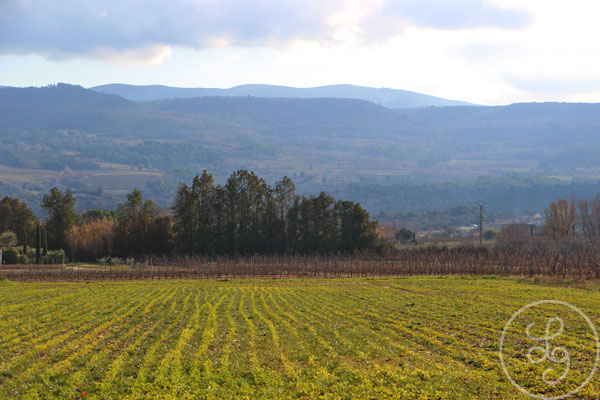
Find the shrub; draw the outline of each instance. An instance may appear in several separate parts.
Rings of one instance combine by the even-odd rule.
[[[395,236],[396,240],[403,242],[408,242],[413,240],[415,235],[414,232],[408,229],[404,228],[403,228],[396,232]]]
[[[19,261],[19,254],[17,250],[13,249],[8,249],[3,251],[2,263],[8,265],[17,264]]]
[[[17,242],[17,237],[15,233],[11,231],[7,231],[1,234],[0,235],[0,247],[12,247],[16,246]]]
[[[483,234],[483,236],[486,240],[490,240],[496,238],[496,237],[499,232],[498,230],[493,228],[489,228],[488,230],[487,228]]]
[[[108,256],[110,257],[103,257],[97,260],[100,263],[104,265],[111,265],[115,266],[116,265],[122,265],[126,263],[124,259],[116,257],[112,257]]]
[[[47,255],[43,256],[41,260],[43,264],[64,264],[66,260],[66,258],[65,251],[61,249],[62,250],[59,250],[49,251]]]
[[[21,251],[20,250],[18,257],[18,264],[28,264],[30,263],[30,259],[29,256]]]

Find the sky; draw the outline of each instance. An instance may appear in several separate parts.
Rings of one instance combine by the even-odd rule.
[[[60,82],[79,84],[85,87],[108,83],[157,84],[186,87],[229,87],[241,84],[258,83],[305,87],[342,83],[408,90],[481,104],[504,104],[527,101],[600,102],[600,22],[600,1],[594,0],[141,0],[0,0],[0,86],[40,86]]]

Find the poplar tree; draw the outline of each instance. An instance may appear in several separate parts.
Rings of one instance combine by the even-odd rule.
[[[41,244],[41,234],[39,222],[36,226],[36,264],[40,264],[41,258],[41,248],[40,250]]]
[[[281,242],[280,247],[280,251],[287,253],[290,249],[290,219],[288,214],[296,202],[295,186],[291,179],[286,176],[280,181],[276,182],[274,192],[274,198],[278,213],[278,238]]]
[[[194,202],[195,218],[195,232],[194,239],[196,252],[203,254],[213,254],[216,246],[214,232],[215,234],[215,224],[213,211],[215,199],[215,188],[213,178],[205,169],[201,176],[196,176],[192,185],[192,198]]]
[[[45,256],[48,254],[48,244],[47,233],[47,229],[44,227],[42,230],[43,234],[42,239],[42,244],[43,250],[42,255]]]
[[[28,250],[28,228],[26,225],[24,229],[23,242],[23,253],[26,257]]]

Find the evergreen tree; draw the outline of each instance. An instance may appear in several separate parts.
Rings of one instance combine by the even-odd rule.
[[[26,256],[28,252],[28,227],[26,226],[25,225],[24,230],[23,241],[24,239],[23,246],[23,254]]]
[[[78,221],[78,217],[74,210],[76,200],[69,189],[64,192],[56,188],[52,188],[50,193],[44,196],[43,200],[42,207],[48,217],[45,225],[49,236],[48,240],[49,248],[54,249],[68,249],[66,238],[67,233]]]
[[[280,218],[276,201],[274,197],[274,191],[270,188],[268,188],[265,198],[265,204],[261,222],[261,233],[262,235],[260,239],[261,245],[259,251],[270,254],[275,253],[285,253],[285,232],[283,228],[283,222]]]
[[[226,190],[221,186],[216,186],[213,204],[214,230],[213,234],[215,246],[215,252],[218,254],[229,254],[230,246],[227,240],[227,225],[228,221],[227,210],[228,209],[227,202],[227,197]]]
[[[43,250],[42,255],[45,256],[48,254],[48,244],[47,233],[47,229],[44,227],[42,230],[43,234],[42,241]]]
[[[316,231],[317,231],[315,252],[323,253],[327,253],[339,251],[339,215],[337,211],[334,207],[335,203],[335,199],[324,192],[321,192],[314,203],[314,213]]]
[[[196,206],[191,189],[186,184],[181,184],[177,190],[172,208],[173,214],[174,232],[178,252],[185,254],[192,254],[196,253],[195,238],[197,229],[196,218]]]
[[[41,260],[41,234],[39,222],[36,226],[36,264],[40,264]]]
[[[337,201],[323,191],[318,196],[300,197],[295,194],[295,187],[291,179],[285,177],[272,188],[252,172],[240,170],[232,174],[224,186],[215,186],[212,176],[204,170],[201,176],[196,176],[190,186],[183,184],[177,190],[173,206],[173,225],[178,251],[183,254],[230,254],[317,253],[351,252],[355,250],[374,248],[376,244],[375,223],[370,222],[368,213],[357,203],[346,201]]]
[[[295,186],[291,179],[286,176],[280,181],[276,182],[274,193],[274,200],[277,208],[278,216],[278,237],[280,241],[279,250],[283,252],[289,252],[290,248],[290,243],[289,222],[288,214],[297,200],[295,193]]]
[[[231,249],[230,253],[237,254],[249,254],[261,251],[264,244],[261,239],[264,237],[264,230],[262,224],[266,207],[266,199],[269,189],[263,179],[257,177],[253,172],[249,172],[245,170],[240,170],[232,174],[225,187],[227,198],[227,234],[228,238],[231,242]]]
[[[214,234],[215,230],[214,211],[213,213],[215,198],[215,187],[212,176],[204,169],[202,176],[196,176],[192,185],[192,198],[195,204],[194,208],[196,212],[195,219],[194,217],[196,230],[194,239],[196,252],[202,254],[214,254],[216,247]]]
[[[293,202],[293,203],[287,213],[286,221],[287,233],[286,237],[287,245],[287,252],[296,253],[301,252],[300,234],[299,230],[300,222],[300,212],[301,196],[295,196]]]
[[[377,223],[371,221],[368,213],[357,203],[346,201],[338,201],[337,207],[340,213],[341,227],[341,245],[342,251],[347,252],[355,250],[371,249],[375,247],[377,243],[377,235],[376,233]]]
[[[154,203],[150,200],[144,200],[140,191],[135,188],[127,197],[126,202],[118,206],[118,211],[117,226],[115,234],[114,246],[117,252],[121,256],[136,257],[152,254],[160,255],[167,254],[171,251],[171,223],[169,217],[161,217],[158,209]]]
[[[38,221],[37,218],[25,203],[15,198],[9,197],[4,197],[0,202],[0,232],[10,231],[15,232],[19,244],[24,244],[30,239],[29,234],[35,232],[35,225]]]

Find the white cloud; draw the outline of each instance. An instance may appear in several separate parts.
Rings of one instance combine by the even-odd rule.
[[[383,4],[378,16],[388,18],[395,18],[399,21],[408,21],[419,26],[443,29],[459,29],[485,27],[493,27],[507,29],[518,29],[523,28],[530,22],[531,16],[526,12],[518,9],[503,8],[484,0],[457,0],[453,1],[443,0],[389,0]]]
[[[225,0],[101,0],[39,0],[32,2],[16,0],[2,0],[0,17],[0,54],[23,54],[38,53],[50,58],[87,56],[93,58],[106,54],[121,52],[156,58],[155,52],[147,50],[167,46],[186,46],[196,48],[204,48],[225,43],[233,45],[263,45],[298,38],[314,39],[331,38],[332,29],[326,20],[333,12],[343,6],[344,0],[325,2],[313,0],[263,0],[247,1]]]
[[[485,104],[549,100],[600,101],[600,25],[596,20],[600,12],[600,3],[587,0],[352,0],[127,0],[0,0],[0,70],[1,84],[27,84],[65,81],[90,85],[117,81],[142,84],[160,83],[173,85],[223,87],[246,83],[269,83],[302,86],[342,83],[392,87]]]
[[[330,45],[340,42],[368,37],[386,39],[402,32],[407,25],[413,25],[455,29],[476,26],[498,26],[504,28],[521,27],[527,16],[524,12],[501,9],[482,0],[236,0],[41,0],[33,1],[3,0],[0,12],[0,54],[40,54],[49,58],[87,57],[95,58],[123,52],[126,60],[137,54],[143,59],[157,60],[155,49],[163,49],[167,46],[206,48],[217,46],[276,46],[296,40],[308,40]]]

